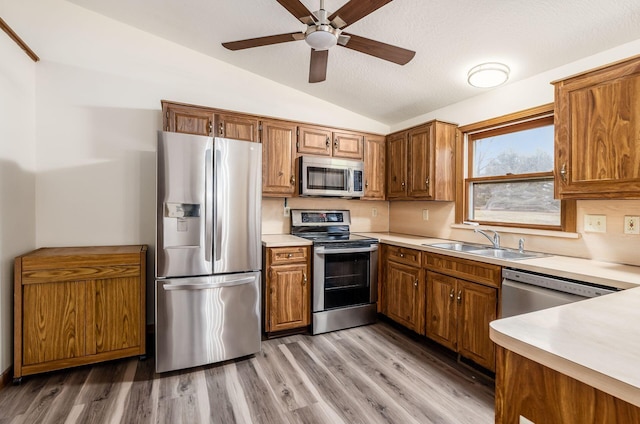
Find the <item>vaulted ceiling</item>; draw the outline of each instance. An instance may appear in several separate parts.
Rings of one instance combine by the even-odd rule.
[[[347,32],[416,51],[415,59],[403,66],[338,46],[330,48],[326,81],[313,84],[308,83],[310,48],[303,40],[231,52],[220,45],[224,42],[306,30],[305,26],[274,0],[70,0],[81,6],[332,103],[383,123],[391,125],[483,93],[487,89],[472,88],[466,82],[467,72],[472,66],[489,61],[503,62],[511,68],[510,83],[640,38],[640,0],[479,0],[394,0],[346,28]],[[330,14],[345,4],[347,0],[325,0],[325,8]],[[301,0],[311,12],[319,9],[320,0]]]

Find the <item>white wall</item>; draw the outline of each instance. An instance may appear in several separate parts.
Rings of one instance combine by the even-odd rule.
[[[13,258],[35,248],[35,81],[35,70],[37,65],[4,33],[0,31],[0,102],[0,375],[13,364]]]

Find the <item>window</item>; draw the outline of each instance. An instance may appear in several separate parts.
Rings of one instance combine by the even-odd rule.
[[[466,148],[467,171],[465,177],[464,194],[461,206],[464,214],[459,221],[469,221],[493,225],[560,230],[573,230],[567,227],[567,215],[563,208],[571,209],[571,206],[554,198],[554,133],[552,104],[542,108],[535,108],[528,117],[527,111],[489,121],[484,126],[480,123],[462,128],[466,135]]]

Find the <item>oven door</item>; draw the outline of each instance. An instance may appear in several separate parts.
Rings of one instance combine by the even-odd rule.
[[[377,302],[377,277],[378,245],[374,244],[366,247],[342,248],[334,248],[326,246],[315,246],[314,251],[313,312],[317,312],[334,309],[373,303]]]

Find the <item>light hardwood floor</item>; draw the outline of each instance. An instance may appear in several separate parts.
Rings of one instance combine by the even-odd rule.
[[[263,342],[261,353],[247,359],[171,373],[155,374],[153,360],[128,359],[25,378],[21,386],[10,386],[0,391],[0,423],[225,423],[287,424],[291,423],[368,424],[372,423],[425,424],[430,423],[481,424],[494,422],[494,392],[492,383],[421,341],[417,341],[385,323],[378,324],[314,336],[297,335]]]

